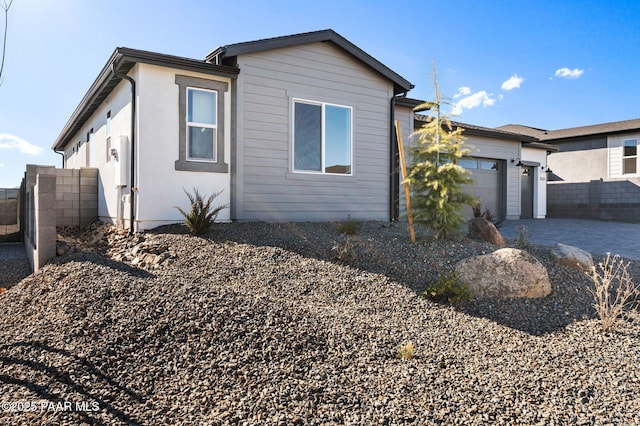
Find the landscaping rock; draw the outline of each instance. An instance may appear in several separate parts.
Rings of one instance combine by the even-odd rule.
[[[474,217],[469,223],[469,236],[472,238],[478,238],[500,247],[504,247],[505,243],[503,238],[494,224],[483,217]]]
[[[67,242],[58,240],[57,242],[56,240],[56,252],[57,256],[63,256],[69,252],[71,248],[71,247]]]
[[[466,285],[475,296],[483,296],[513,298],[542,298],[548,296],[551,292],[551,285],[546,268],[533,256],[525,251],[512,248],[503,248],[489,254],[477,256],[462,260],[456,264],[455,269],[461,282]]]
[[[433,239],[426,230],[416,228],[417,244],[411,242],[406,224],[367,222],[350,238],[351,262],[337,262],[331,247],[345,238],[332,223],[269,224],[254,222],[215,225],[213,233],[202,237],[190,236],[186,227],[175,225],[144,233],[145,242],[168,248],[161,268],[148,270],[108,256],[125,245],[130,252],[143,241],[120,231],[108,233],[97,249],[78,249],[54,260],[15,286],[2,284],[11,276],[8,261],[0,262],[0,286],[9,289],[0,295],[0,393],[7,409],[0,411],[0,425],[36,425],[339,425],[444,425],[637,425],[640,387],[640,315],[633,309],[615,333],[604,334],[592,306],[591,281],[587,275],[559,265],[544,246],[531,245],[529,251],[546,266],[555,291],[545,299],[480,297],[456,306],[431,302],[420,296],[427,285],[451,270],[457,261],[495,250],[485,241]],[[398,347],[412,341],[415,351],[412,359],[400,359]],[[632,278],[640,278],[640,261],[631,261]],[[140,245],[137,256],[149,254]],[[36,410],[18,410],[36,403]]]
[[[555,248],[551,252],[553,256],[554,256],[558,263],[580,272],[588,272],[592,270],[594,266],[592,255],[588,252],[582,249],[572,246],[558,243]]]

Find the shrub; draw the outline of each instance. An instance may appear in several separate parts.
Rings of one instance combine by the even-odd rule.
[[[343,243],[335,241],[333,246],[331,250],[334,254],[337,260],[347,263],[351,263],[355,258],[355,254],[352,247],[352,243],[351,239],[348,235]]]
[[[337,224],[337,228],[340,233],[348,235],[354,235],[358,233],[361,227],[362,223],[358,220],[352,219],[350,215],[349,215],[346,221],[341,222]]]
[[[412,359],[413,358],[415,353],[415,349],[414,344],[410,341],[406,342],[404,342],[400,344],[397,351],[398,357],[404,360]]]
[[[608,254],[604,261],[598,264],[598,270],[594,266],[589,274],[594,284],[594,289],[590,290],[594,298],[593,305],[600,319],[602,330],[605,332],[612,330],[616,327],[617,320],[627,308],[631,308],[636,303],[636,299],[640,294],[633,282],[630,276],[628,269],[629,263],[625,263],[618,255],[612,257]]]
[[[454,272],[450,272],[440,276],[438,280],[426,289],[424,296],[433,301],[438,302],[455,303],[467,301],[472,299],[472,294],[464,284],[460,282],[456,273]]]
[[[184,191],[190,201],[190,209],[188,213],[176,205],[175,208],[182,214],[185,219],[185,224],[189,229],[192,234],[199,235],[206,233],[216,218],[220,211],[229,206],[227,205],[213,206],[213,201],[220,195],[222,191],[213,194],[206,199],[199,194],[198,190],[194,188],[194,193],[193,195],[185,190]]]

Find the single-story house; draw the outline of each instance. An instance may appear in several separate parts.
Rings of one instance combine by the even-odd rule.
[[[219,215],[219,220],[312,221],[343,220],[347,217],[386,220],[393,219],[391,181],[394,153],[392,126],[395,115],[393,99],[403,96],[413,87],[411,83],[332,30],[319,31],[223,46],[213,50],[203,61],[126,48],[115,50],[53,145],[53,149],[64,154],[66,168],[95,167],[99,169],[99,219],[127,226],[133,221],[138,231],[182,220],[174,206],[186,207],[188,201],[183,191],[195,188],[206,194],[222,191],[216,202],[230,205]]]
[[[640,141],[640,119],[622,121],[556,130],[547,130],[518,125],[501,126],[500,129],[534,137],[541,142],[552,144],[560,148],[549,155],[548,203],[549,217],[566,217],[640,222],[640,165],[638,161],[638,141]]]
[[[395,220],[401,216],[401,191],[394,126],[395,119],[402,123],[403,139],[408,144],[415,125],[414,101],[405,97],[414,85],[331,29],[222,46],[200,60],[126,48],[116,48],[52,146],[64,156],[64,168],[98,168],[98,219],[139,230],[183,221],[175,206],[188,207],[184,190],[209,194],[221,192],[215,202],[230,205],[217,218],[222,221],[321,221],[354,219]],[[498,130],[464,125],[475,151],[467,165],[478,179],[485,203],[505,218],[544,217],[544,168],[546,164],[546,146],[533,139]],[[523,208],[520,173],[531,168],[532,192],[526,197],[531,207]]]

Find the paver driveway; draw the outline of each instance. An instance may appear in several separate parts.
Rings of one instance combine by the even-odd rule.
[[[498,226],[503,238],[517,238],[517,226],[525,226],[531,233],[529,239],[532,243],[552,246],[559,243],[575,246],[594,254],[617,254],[626,258],[640,260],[640,224],[572,219],[529,219],[521,220],[504,221]]]

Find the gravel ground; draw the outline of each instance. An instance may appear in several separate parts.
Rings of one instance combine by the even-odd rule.
[[[405,227],[367,222],[356,236],[345,237],[330,224],[249,224],[220,225],[208,238],[188,236],[182,227],[167,227],[144,235],[145,241],[169,247],[170,256],[162,264],[144,269],[94,253],[76,252],[57,259],[0,296],[0,424],[7,425],[143,424],[147,425],[300,424],[640,424],[640,315],[631,312],[615,333],[602,334],[590,304],[589,281],[580,274],[554,264],[546,247],[533,247],[529,250],[548,267],[554,293],[543,301],[479,300],[456,306],[434,304],[417,296],[422,289],[461,258],[492,251],[496,248],[476,241],[436,242],[421,233],[417,245],[410,244]],[[398,345],[409,340],[415,345],[415,356],[407,361],[397,358]],[[343,246],[348,238],[350,255],[336,261],[335,245]]]
[[[31,273],[28,259],[0,259],[0,288],[9,288],[18,283]]]

